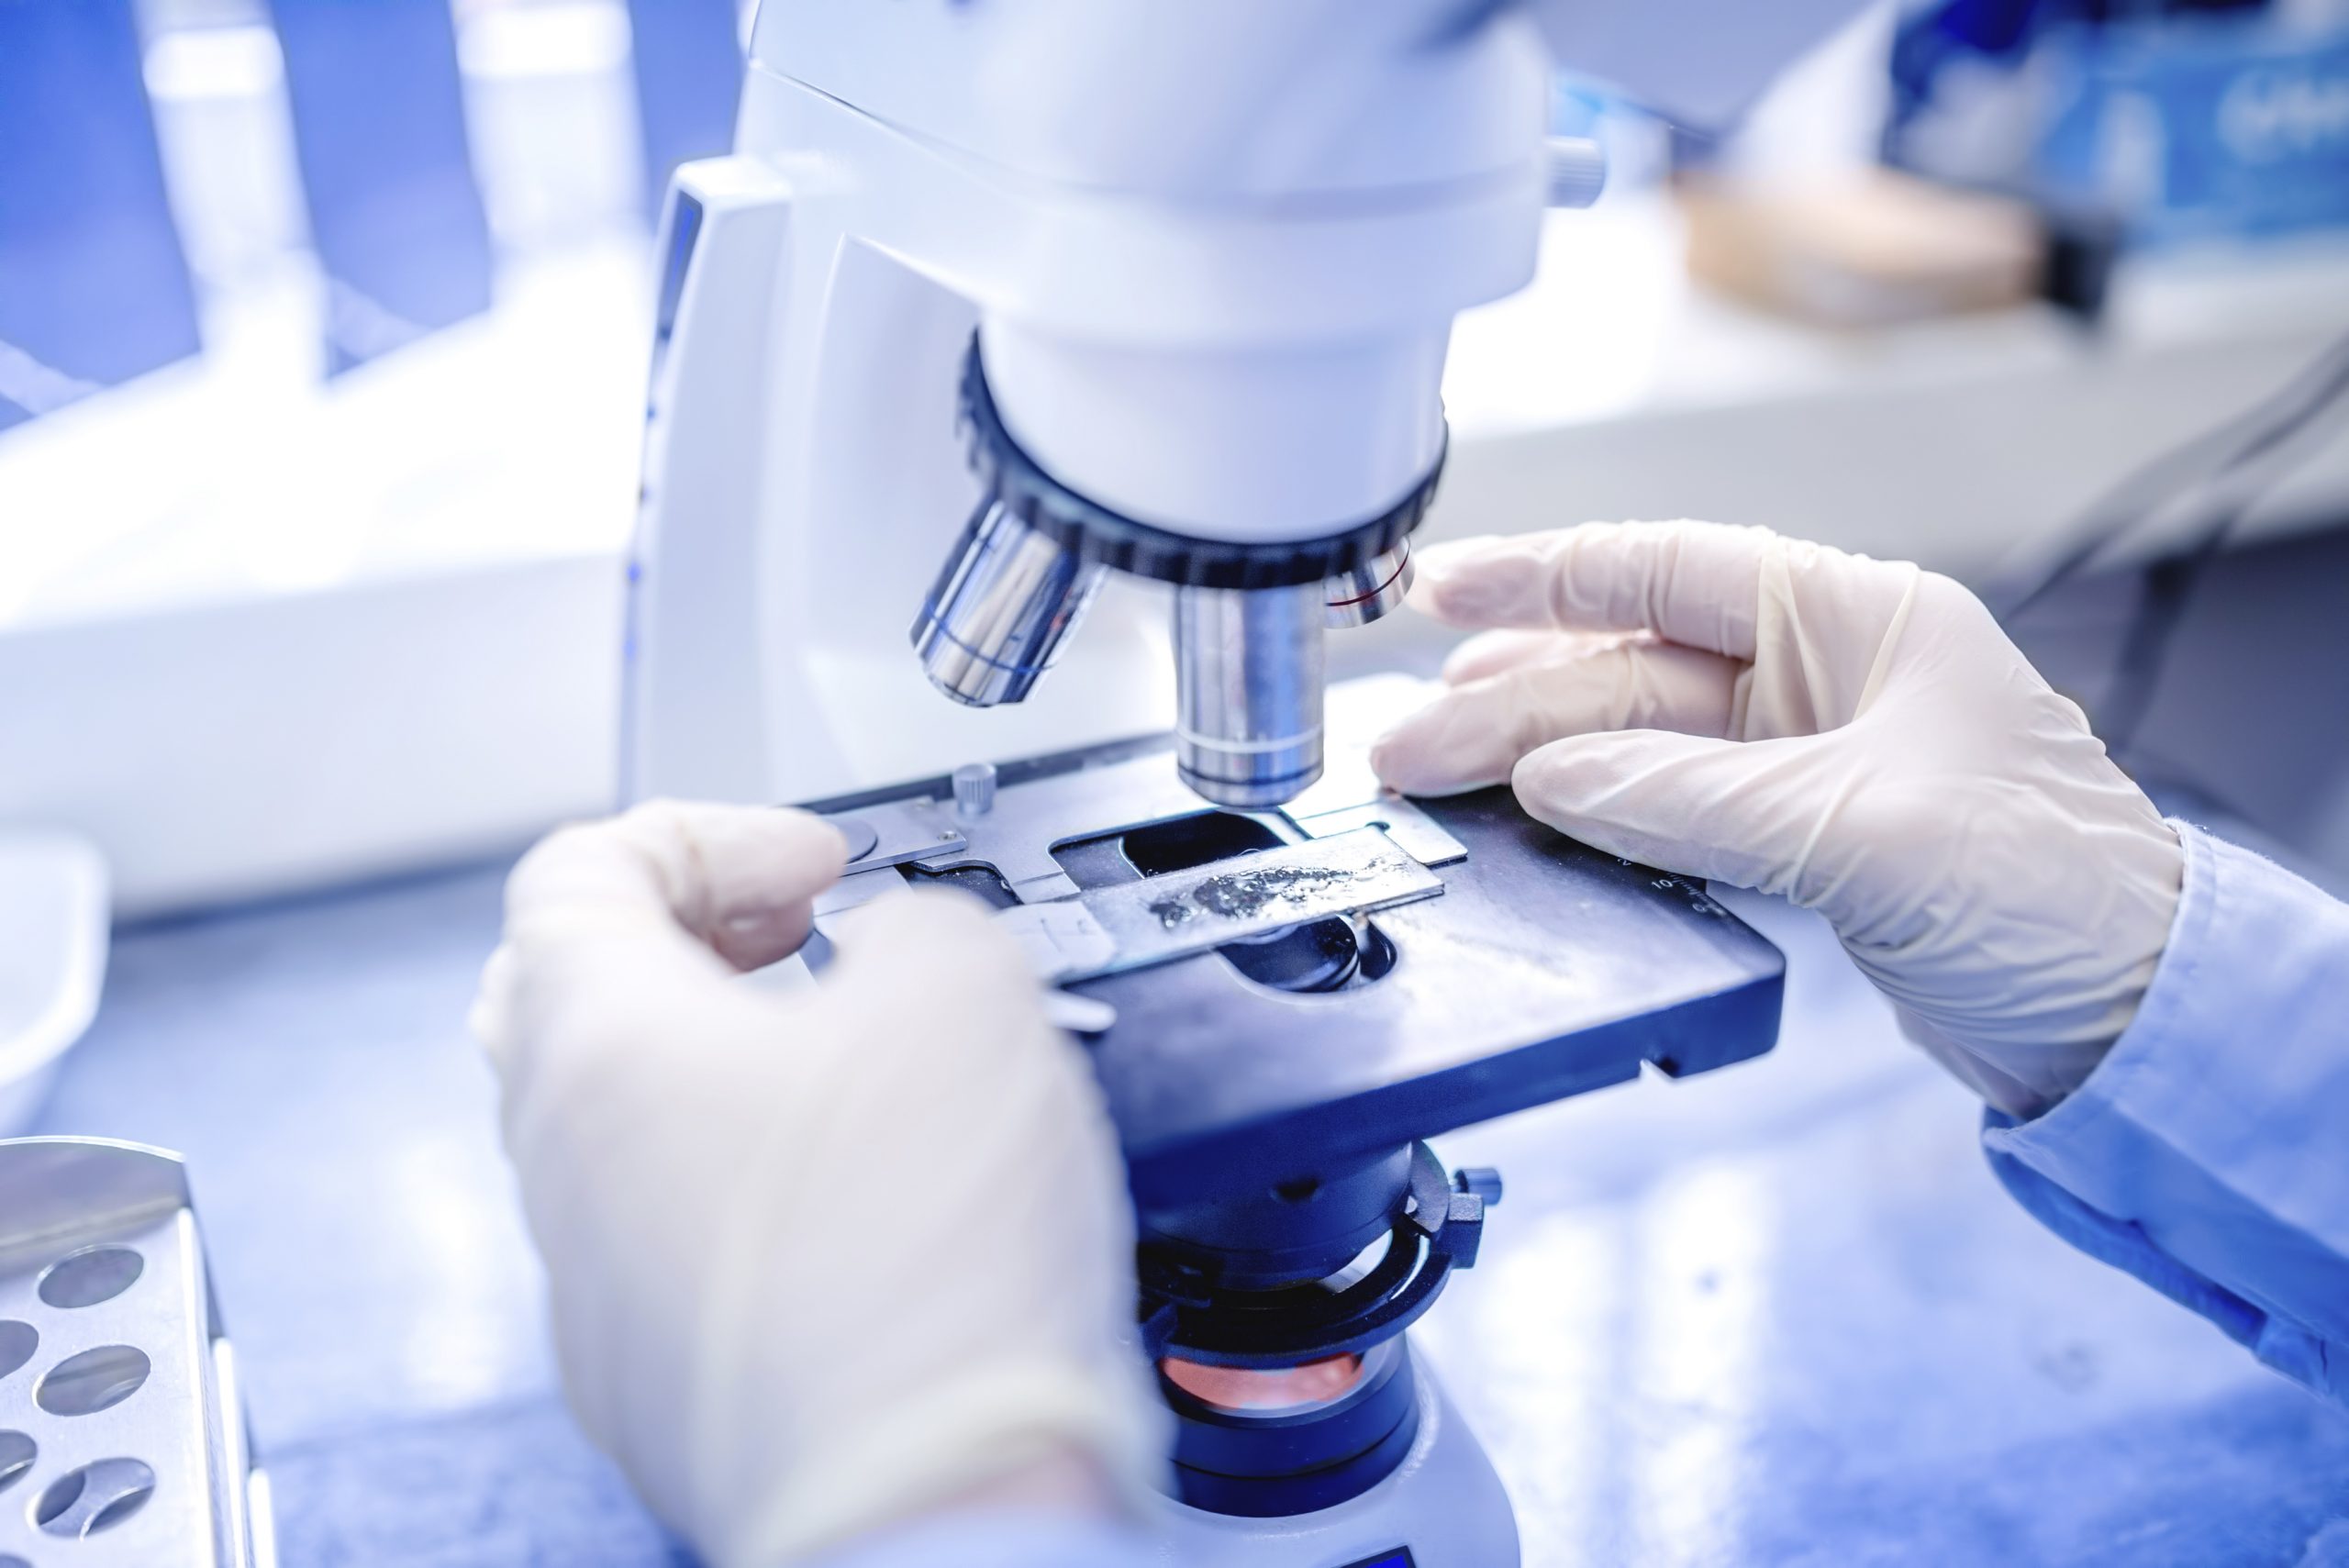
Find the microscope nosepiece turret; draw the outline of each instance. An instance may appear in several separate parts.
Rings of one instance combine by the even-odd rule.
[[[1022,701],[1044,674],[1110,569],[1168,584],[1174,589],[1172,642],[1177,682],[1176,762],[1184,782],[1208,801],[1242,810],[1267,809],[1293,800],[1321,775],[1326,629],[1367,624],[1399,604],[1411,581],[1407,535],[1425,513],[1442,467],[1442,456],[1400,502],[1365,522],[1304,541],[1203,539],[1136,520],[1096,503],[1045,472],[1008,432],[997,410],[975,338],[964,362],[961,411],[972,464],[986,489],[940,572],[912,628],[912,643],[932,684],[955,701],[976,707]]]

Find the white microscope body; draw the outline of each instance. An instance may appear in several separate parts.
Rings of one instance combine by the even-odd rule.
[[[736,153],[680,170],[670,202],[629,616],[622,791],[763,803],[806,799],[1175,727],[1186,782],[1241,807],[1285,802],[1319,772],[1322,624],[1341,624],[1356,586],[1381,608],[1398,590],[1396,549],[1316,554],[1333,537],[1397,547],[1431,491],[1447,440],[1438,390],[1453,316],[1526,284],[1561,167],[1546,136],[1553,53],[1665,105],[1718,116],[1854,1],[1606,0],[1520,7],[1487,0],[769,0],[755,20]],[[1492,1468],[1431,1380],[1422,1448],[1379,1489],[1318,1518],[1237,1520],[1177,1507],[1180,1537],[1214,1562],[1297,1564],[1515,1562],[1514,1529]],[[1068,660],[1037,681],[1099,588]]]
[[[1065,665],[1023,703],[964,709],[927,690],[906,632],[982,486],[956,434],[956,390],[974,330],[1003,425],[1051,475],[1110,511],[1189,540],[1272,546],[1329,535],[1390,508],[1431,474],[1444,446],[1438,389],[1452,317],[1530,278],[1545,197],[1546,55],[1530,21],[1508,20],[1440,37],[1442,8],[1414,0],[1187,0],[887,4],[819,0],[764,6],[755,28],[736,156],[685,167],[675,188],[634,592],[626,771],[629,792],[775,801],[1166,728],[1174,712],[1164,588],[1113,583]]]
[[[1526,6],[1480,0],[770,0],[756,17],[735,155],[685,166],[672,195],[630,602],[622,793],[763,801],[807,798],[954,766],[1165,728],[1175,714],[1165,587],[1114,572],[1070,659],[1028,699],[960,707],[927,689],[906,634],[983,486],[956,432],[958,382],[974,334],[1003,427],[1042,471],[1091,503],[1177,540],[1264,556],[1362,524],[1430,482],[1445,447],[1439,384],[1453,317],[1529,281],[1554,170],[1546,137],[1552,55],[1700,121],[1725,115],[1855,0],[1550,0]],[[1319,631],[1290,643],[1313,699],[1290,705],[1318,714]],[[1186,666],[1202,686],[1236,671]],[[1230,630],[1194,619],[1201,644]]]

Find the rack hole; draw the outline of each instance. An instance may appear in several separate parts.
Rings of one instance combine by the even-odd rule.
[[[145,1353],[130,1346],[116,1345],[97,1348],[74,1355],[50,1370],[36,1386],[35,1400],[49,1414],[65,1417],[90,1415],[118,1405],[139,1390],[150,1374],[151,1363]]]
[[[55,1482],[39,1496],[33,1512],[34,1522],[45,1532],[63,1539],[80,1539],[115,1528],[139,1511],[152,1495],[156,1476],[148,1465],[131,1458],[109,1458],[78,1468]]]
[[[36,1352],[39,1340],[39,1333],[30,1324],[12,1319],[0,1319],[0,1379],[10,1375],[28,1362]]]
[[[38,1446],[28,1435],[18,1431],[0,1429],[0,1491],[5,1491],[29,1470],[38,1458]]]
[[[130,1287],[143,1271],[143,1261],[138,1252],[124,1247],[100,1246],[75,1252],[55,1263],[42,1276],[38,1289],[40,1299],[50,1307],[64,1309],[85,1307],[114,1299]]]

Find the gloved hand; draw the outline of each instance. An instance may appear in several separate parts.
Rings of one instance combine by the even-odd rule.
[[[2094,738],[2079,708],[2043,682],[1973,595],[1951,579],[1752,529],[1675,521],[1587,526],[1539,536],[1465,541],[1423,553],[1411,602],[1449,625],[1492,629],[1459,648],[1444,672],[1449,690],[1381,740],[1372,762],[1387,784],[1406,793],[1443,794],[1509,780],[1528,813],[1595,847],[1664,869],[1786,895],[1825,914],[1861,968],[1895,1003],[1906,1032],[1994,1105],[2020,1117],[2036,1114],[2079,1084],[2135,1014],[2166,940],[2184,869],[2176,836]]]
[[[1135,1506],[1163,1460],[1162,1410],[1120,1333],[1133,1324],[1132,1225],[1116,1140],[1080,1048],[1047,1025],[1030,969],[1015,945],[960,895],[900,893],[859,910],[820,984],[786,995],[751,987],[735,975],[795,951],[810,929],[810,899],[841,873],[845,845],[829,824],[797,812],[661,803],[551,836],[523,859],[507,884],[506,937],[485,973],[473,1022],[503,1080],[503,1130],[549,1279],[557,1350],[569,1398],[585,1431],[618,1462],[651,1506],[718,1568],[768,1568],[871,1528],[1031,1475],[1080,1473],[1079,1497],[1097,1509]]]

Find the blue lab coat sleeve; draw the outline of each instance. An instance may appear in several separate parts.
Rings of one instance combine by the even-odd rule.
[[[2019,1202],[2067,1240],[2204,1316],[2270,1366],[2339,1404],[2349,1405],[2349,907],[2260,856],[2177,823],[2186,858],[2184,885],[2170,940],[2136,1018],[2080,1089],[2027,1123],[1991,1113],[1983,1136],[1995,1171]]]
[[[876,1533],[842,1552],[820,1559],[812,1568],[1153,1568],[1149,1538],[1134,1527],[1074,1517],[1037,1512],[975,1512],[941,1515]]]

